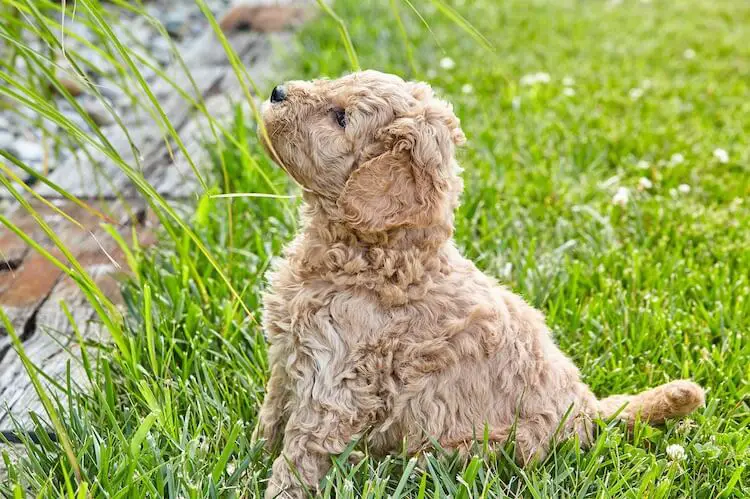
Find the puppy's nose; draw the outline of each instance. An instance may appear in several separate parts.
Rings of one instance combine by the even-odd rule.
[[[273,90],[270,97],[270,101],[273,103],[281,102],[285,100],[287,96],[286,88],[282,85],[277,85]]]

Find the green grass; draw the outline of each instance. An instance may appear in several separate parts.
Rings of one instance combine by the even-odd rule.
[[[590,451],[580,451],[572,441],[561,445],[542,465],[521,471],[501,453],[469,464],[432,456],[422,465],[398,455],[383,461],[368,459],[354,467],[340,456],[324,485],[326,497],[506,497],[748,497],[750,491],[750,133],[750,5],[733,0],[637,1],[466,1],[456,8],[486,39],[492,50],[440,1],[413,3],[430,27],[426,28],[407,2],[359,2],[340,0],[332,5],[348,29],[360,65],[429,80],[455,107],[470,142],[460,156],[467,188],[457,219],[456,239],[466,255],[544,311],[562,349],[580,366],[584,379],[600,395],[640,389],[675,378],[690,376],[707,388],[707,406],[686,420],[659,428],[605,427]],[[125,287],[126,311],[119,330],[127,346],[92,349],[92,392],[74,395],[56,408],[76,455],[72,460],[58,443],[27,444],[29,455],[15,467],[0,492],[11,495],[26,489],[43,496],[176,497],[261,496],[271,458],[250,438],[266,377],[265,344],[258,322],[264,270],[295,230],[295,201],[253,198],[223,199],[202,196],[187,228],[174,225],[155,251],[135,253],[135,278]],[[219,141],[212,149],[216,173],[212,192],[297,192],[258,149],[251,117],[239,114],[229,131],[234,140]],[[334,20],[323,17],[311,22],[299,36],[297,56],[289,60],[287,77],[339,76],[353,64]],[[548,72],[550,82],[529,86],[519,84],[523,75]],[[665,452],[670,443],[684,446],[687,458],[672,462]],[[630,190],[629,204],[620,207],[611,201],[620,186]],[[726,165],[712,156],[717,147],[730,153]],[[573,95],[565,95],[564,77],[574,78]],[[445,56],[456,62],[452,70],[443,69],[438,61]],[[651,189],[638,190],[641,176],[651,180]],[[242,303],[218,272],[230,280]],[[404,31],[393,14],[396,5]],[[237,147],[248,142],[250,154]]]

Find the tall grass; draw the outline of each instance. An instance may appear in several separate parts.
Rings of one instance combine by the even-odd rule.
[[[58,259],[38,241],[33,240],[3,214],[0,222],[52,261],[80,286],[114,345],[97,345],[97,355],[90,361],[86,352],[93,345],[81,344],[89,391],[81,393],[69,378],[56,392],[37,380],[43,366],[32,366],[7,319],[5,325],[45,407],[46,417],[36,420],[36,435],[47,435],[45,418],[52,422],[58,439],[42,438],[38,445],[25,436],[25,454],[19,466],[11,463],[4,449],[10,479],[0,485],[0,494],[19,495],[26,489],[41,495],[96,495],[120,490],[136,497],[162,494],[192,496],[199,490],[219,491],[236,487],[250,463],[260,460],[259,445],[248,441],[249,429],[237,416],[253,421],[264,376],[264,344],[257,326],[257,288],[267,261],[280,247],[264,245],[263,234],[275,230],[289,231],[291,219],[287,200],[251,202],[211,198],[218,190],[231,193],[238,179],[253,177],[253,191],[277,194],[287,187],[258,151],[247,149],[256,134],[244,124],[258,117],[254,99],[257,89],[202,0],[198,5],[224,48],[256,117],[238,115],[229,128],[211,115],[197,89],[192,97],[143,54],[125,45],[113,31],[107,6],[97,1],[60,2],[28,0],[5,2],[0,9],[0,104],[38,127],[56,152],[82,153],[91,162],[98,153],[127,176],[160,220],[162,243],[173,251],[152,255],[127,244],[111,227],[107,229],[123,248],[133,277],[126,288],[124,315],[96,285],[90,275],[23,196],[34,195],[33,181],[44,182],[60,195],[96,213],[106,225],[107,217],[46,179],[48,167],[36,171],[4,151],[0,180],[21,206],[38,223],[64,259]],[[100,70],[65,43],[67,39],[83,40],[70,28],[73,17],[93,31],[100,44],[83,43],[115,70],[110,84],[116,85],[161,128],[168,149],[173,143],[183,153],[201,187],[194,215],[186,219],[143,176],[140,154],[134,154],[134,163],[127,161],[59,79],[72,79],[105,105],[120,133],[128,137],[133,152],[137,150],[126,125],[86,74]],[[140,69],[151,68],[204,117],[214,139],[214,168],[195,164]],[[265,221],[241,231],[252,240],[214,241],[216,208],[240,218],[258,206],[264,206]],[[167,37],[166,31],[142,6],[120,1],[113,3],[149,20]],[[228,355],[245,368],[226,384],[227,369],[210,369],[211,364],[226,365]],[[55,108],[53,94],[61,95],[82,119],[73,120]],[[228,459],[244,456],[235,473],[225,473]],[[200,457],[221,448],[217,462],[205,463]],[[175,397],[191,407],[186,414],[173,412],[173,407],[185,407]],[[8,165],[25,173],[32,181],[23,182]],[[195,406],[196,389],[208,406]],[[61,215],[72,218],[55,205],[49,205]],[[160,312],[169,309],[169,324]],[[178,64],[183,64],[178,51],[173,52]],[[267,214],[278,213],[278,223]]]

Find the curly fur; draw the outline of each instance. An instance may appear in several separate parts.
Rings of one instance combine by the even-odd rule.
[[[373,453],[399,452],[405,443],[409,452],[417,453],[436,441],[445,449],[464,450],[488,429],[491,441],[502,443],[512,436],[519,464],[543,458],[556,440],[577,434],[584,446],[593,439],[591,418],[615,416],[631,424],[639,417],[654,423],[690,412],[704,402],[703,389],[688,380],[675,381],[635,395],[621,395],[599,400],[581,380],[577,367],[555,346],[541,313],[481,272],[460,254],[452,241],[453,215],[462,186],[453,149],[465,140],[451,106],[433,96],[430,86],[367,70],[335,80],[287,83],[287,100],[264,106],[265,144],[280,165],[303,186],[302,229],[272,273],[264,304],[264,326],[270,343],[269,358],[271,373],[259,418],[261,431],[270,447],[283,438],[281,454],[274,462],[266,497],[303,497],[305,488],[314,491],[330,466],[330,455],[342,452],[354,438],[364,437]],[[336,109],[346,110],[346,128],[339,127],[333,114]]]

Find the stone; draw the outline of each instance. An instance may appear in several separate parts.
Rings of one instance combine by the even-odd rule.
[[[15,141],[14,135],[8,131],[0,129],[0,150],[9,151],[12,147]]]
[[[113,102],[117,102],[124,101],[127,97],[125,90],[116,84],[114,83],[108,83],[100,85],[98,89],[103,96]]]
[[[79,96],[83,91],[82,85],[75,80],[66,76],[62,76],[58,78],[58,80],[62,87],[66,89],[73,97]]]
[[[82,106],[90,118],[99,126],[105,126],[114,122],[114,120],[109,109],[107,107],[100,99],[91,98],[83,101]]]
[[[20,161],[34,163],[42,161],[43,155],[43,149],[41,144],[25,139],[20,139],[15,141],[13,146],[16,152],[16,156]]]
[[[91,41],[94,37],[92,32],[90,28],[85,24],[81,22],[66,22],[65,27],[65,31],[70,34],[73,34],[83,39]],[[68,39],[67,41],[73,40],[75,38],[69,37],[65,37]]]
[[[219,24],[222,30],[226,33],[237,31],[255,31],[264,33],[282,31],[299,24],[303,21],[305,12],[302,8],[286,6],[238,4],[230,9],[222,18]]]
[[[90,132],[90,127],[82,115],[67,102],[62,102],[58,107],[58,109],[63,116],[69,120],[72,124],[80,129],[85,132]]]
[[[34,139],[41,141],[44,136],[48,137],[52,134],[56,133],[58,129],[58,126],[55,120],[46,117],[42,115],[40,115],[37,120],[29,130],[29,132],[33,135]],[[24,136],[28,136],[27,132]]]
[[[151,54],[155,60],[164,66],[168,65],[171,61],[172,57],[172,49],[168,39],[158,35],[150,44]]]
[[[176,9],[176,13],[169,16],[164,22],[164,27],[169,35],[173,38],[179,40],[186,34],[187,28],[186,20],[184,15],[180,13],[182,9]]]
[[[89,76],[98,76],[109,75],[115,73],[115,69],[110,62],[97,52],[91,49],[84,49],[79,52],[79,57],[76,61]]]

